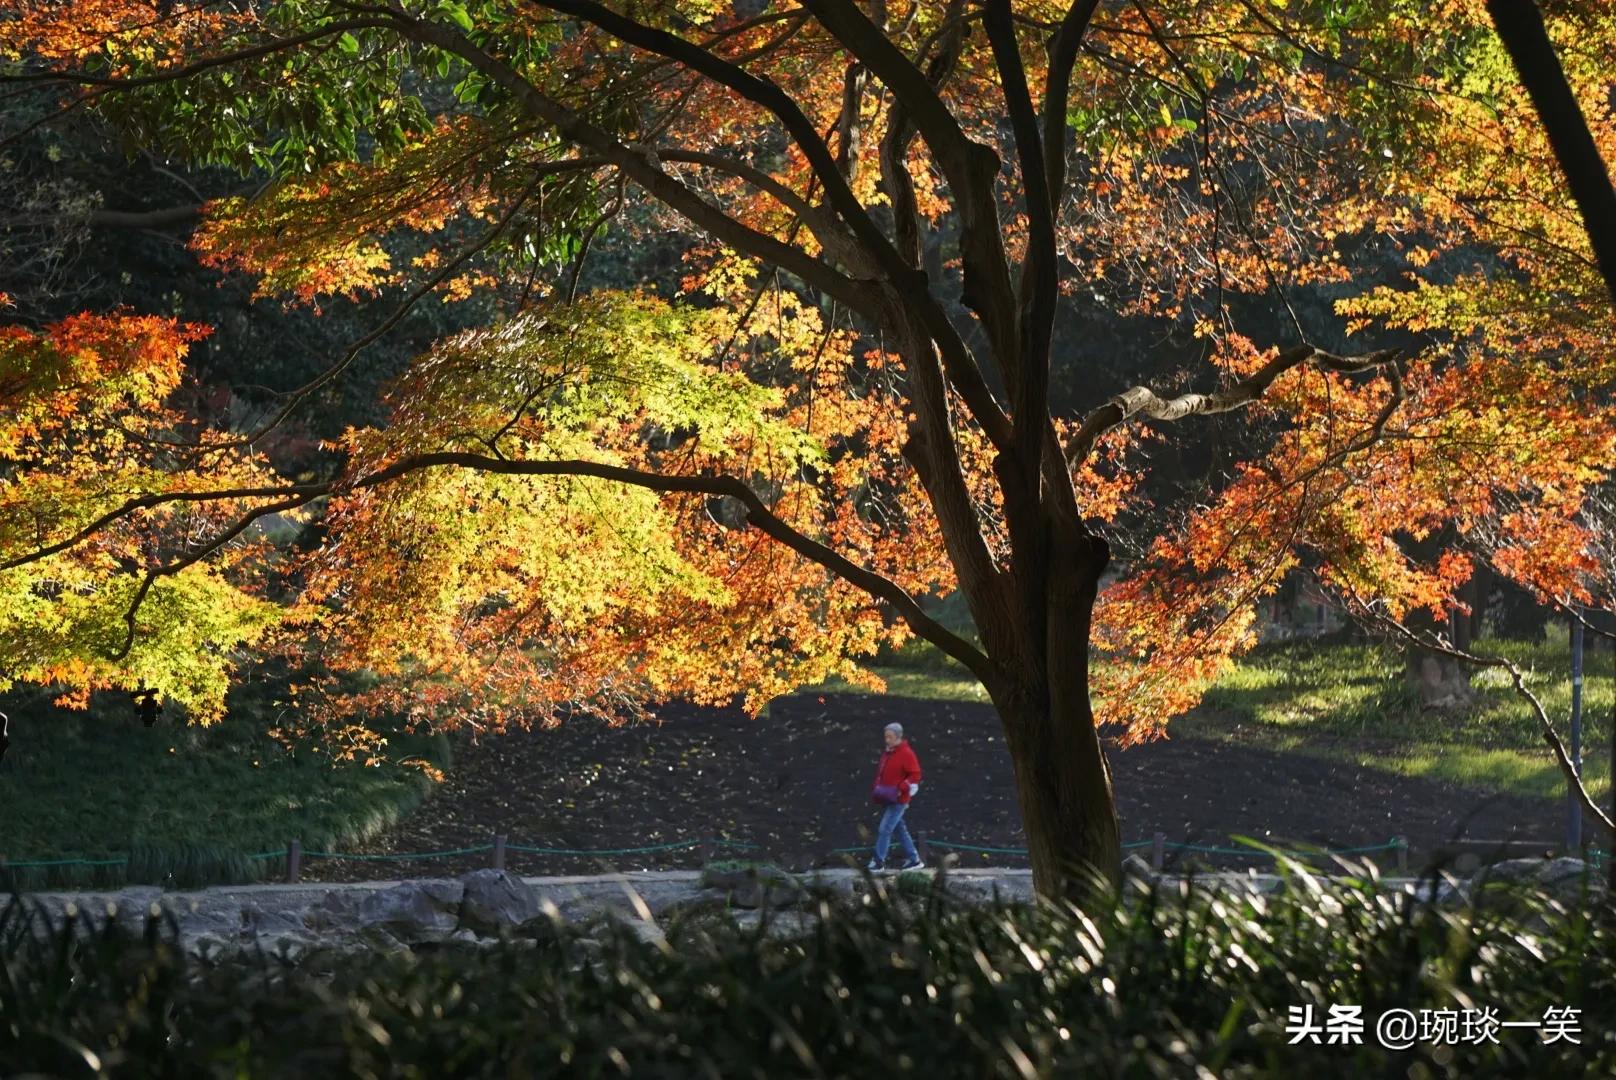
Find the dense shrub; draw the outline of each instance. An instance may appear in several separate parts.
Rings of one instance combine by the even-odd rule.
[[[611,922],[545,928],[537,937],[486,950],[466,948],[286,965],[271,958],[211,965],[185,959],[156,923],[133,935],[86,920],[46,935],[15,902],[0,921],[0,1071],[70,1076],[395,1077],[548,1076],[1032,1076],[1036,1075],[1225,1076],[1605,1076],[1616,1074],[1616,929],[1608,917],[1536,898],[1523,908],[1443,910],[1359,881],[1320,884],[1296,871],[1285,894],[1246,901],[1196,888],[1154,892],[1093,916],[1022,906],[968,907],[934,892],[919,899],[893,895],[825,914],[805,937],[780,941],[767,921],[752,930],[717,928],[711,918],[669,927],[668,943]],[[1494,1043],[1416,1046],[1398,1053],[1378,1046],[1373,1027],[1381,1010],[1493,1008],[1500,1020],[1538,1020],[1549,1006],[1581,1008],[1579,1042],[1547,1042],[1532,1028],[1503,1029]],[[1288,1007],[1360,1004],[1367,1022],[1362,1045],[1289,1045]]]

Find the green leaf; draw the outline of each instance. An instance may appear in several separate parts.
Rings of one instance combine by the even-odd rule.
[[[475,29],[469,14],[463,5],[446,0],[438,5],[436,12],[446,17],[453,22],[462,30],[469,33]]]

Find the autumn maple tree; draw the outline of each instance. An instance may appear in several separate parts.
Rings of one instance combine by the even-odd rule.
[[[377,328],[253,423],[212,431],[186,413],[178,393],[189,326],[124,311],[7,329],[0,339],[0,585],[6,680],[154,688],[210,716],[245,651],[282,649],[384,677],[369,690],[332,690],[310,708],[355,715],[379,708],[494,727],[584,708],[615,715],[673,696],[751,704],[832,675],[867,679],[858,659],[918,634],[979,677],[1003,720],[1038,888],[1049,895],[1081,891],[1086,868],[1117,875],[1121,836],[1099,723],[1134,741],[1159,733],[1251,638],[1254,604],[1298,568],[1386,619],[1450,612],[1472,565],[1461,543],[1422,557],[1410,540],[1489,533],[1524,551],[1563,537],[1555,565],[1582,557],[1569,527],[1613,458],[1611,309],[1590,304],[1589,245],[1540,125],[1479,0],[1155,0],[673,3],[582,0],[220,3],[4,0],[0,14],[4,93],[44,95],[58,117],[91,110],[130,140],[176,159],[271,177],[264,191],[209,203],[191,244],[201,259],[293,304],[375,295]],[[355,367],[409,306],[492,296],[500,316],[436,343],[387,387],[384,422],[347,431],[315,476],[279,476],[262,441]],[[1101,309],[1158,321],[1201,344],[1198,389],[1141,385],[1068,412],[1051,406],[1051,370]],[[1219,491],[1152,517],[1145,444],[1237,413],[1253,447]],[[1557,4],[1551,22],[1587,118],[1602,144],[1616,139],[1604,56],[1616,33],[1604,4]],[[588,259],[605,235],[678,248],[681,280],[588,285]],[[1372,345],[1331,351],[1291,303],[1299,291],[1325,292]],[[1361,271],[1372,244],[1395,248],[1408,279],[1375,287]],[[954,633],[918,602],[956,589],[977,633]],[[1257,303],[1287,316],[1282,340],[1259,340],[1237,315]],[[264,523],[288,518],[319,541],[276,545]],[[1119,542],[1121,578],[1100,589]]]

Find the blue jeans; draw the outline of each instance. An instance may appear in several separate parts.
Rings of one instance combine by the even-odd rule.
[[[898,803],[885,806],[878,827],[875,845],[873,862],[879,867],[885,864],[892,838],[896,834],[908,862],[919,862],[919,854],[902,819],[907,809],[907,804]]]

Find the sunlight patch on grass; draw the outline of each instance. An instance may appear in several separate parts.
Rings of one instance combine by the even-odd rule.
[[[988,702],[986,690],[975,678],[961,672],[872,667],[872,671],[887,682],[886,695],[919,700]],[[872,695],[876,693],[868,688],[848,683],[838,678],[834,678],[804,693],[838,693]]]

